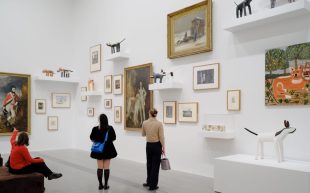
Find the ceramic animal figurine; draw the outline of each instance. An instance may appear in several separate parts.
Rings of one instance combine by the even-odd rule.
[[[248,15],[246,13],[246,8],[247,6],[249,10],[249,14],[252,14],[251,8],[250,4],[252,0],[245,0],[239,4],[237,4],[235,3],[237,7],[236,8],[236,17],[239,18],[239,13],[241,18],[243,14],[244,11],[244,16]]]
[[[161,68],[161,72],[159,73],[154,73],[152,77],[151,75],[150,78],[154,78],[154,83],[158,82],[155,80],[159,79],[160,83],[162,83],[162,80],[165,75],[166,77],[166,72],[164,72]]]
[[[52,77],[53,77],[54,73],[52,70],[45,69],[41,72],[46,74],[45,75],[45,76]]]
[[[56,71],[61,73],[61,77],[64,78],[69,78],[70,76],[70,72],[74,72],[71,70],[66,69],[62,68],[60,68]]]
[[[110,47],[111,47],[111,52],[112,54],[116,52],[120,52],[120,45],[125,39],[125,38],[121,41],[113,44],[109,43],[105,44]]]

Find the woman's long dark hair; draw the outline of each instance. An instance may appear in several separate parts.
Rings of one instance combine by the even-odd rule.
[[[25,132],[21,132],[18,137],[18,139],[16,143],[17,146],[21,146],[24,145],[28,146],[29,144],[29,138],[27,133]]]
[[[109,124],[108,123],[108,119],[106,115],[105,114],[101,114],[99,117],[99,128],[101,129],[108,128]]]

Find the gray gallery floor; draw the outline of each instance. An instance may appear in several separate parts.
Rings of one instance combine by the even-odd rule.
[[[144,164],[118,159],[113,159],[111,166],[111,174],[109,182],[110,188],[109,190],[98,190],[98,184],[96,174],[96,161],[90,158],[88,152],[84,151],[69,149],[71,150],[59,150],[43,152],[33,152],[31,153],[34,158],[38,156],[44,158],[47,164],[53,171],[62,173],[63,177],[59,179],[50,181],[45,180],[46,193],[103,193],[107,192],[112,193],[141,193],[152,192],[147,190],[146,188],[142,187],[142,184],[145,180],[146,169]],[[213,180],[209,178],[204,177],[171,170],[172,171],[160,171],[159,189],[153,192],[162,193],[213,193]]]

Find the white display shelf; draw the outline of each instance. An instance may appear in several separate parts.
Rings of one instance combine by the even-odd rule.
[[[288,3],[284,5],[270,9],[263,10],[257,13],[239,18],[235,18],[229,25],[224,27],[224,29],[233,32],[241,31],[242,30],[259,26],[264,26],[262,25],[271,24],[280,21],[284,21],[290,18],[299,17],[305,15],[309,15],[310,13],[310,0],[296,0],[298,1],[292,3]]]
[[[102,91],[87,91],[85,92],[81,92],[81,96],[100,96],[104,95],[104,92]]]
[[[59,82],[70,83],[79,84],[79,81],[77,79],[71,78],[63,78],[55,77],[39,76],[34,76],[34,80],[37,81],[44,81]]]
[[[104,59],[107,61],[119,61],[124,60],[129,58],[129,57],[128,53],[124,52],[119,52],[112,54]]]
[[[178,89],[182,89],[182,83],[178,82],[167,82],[165,83],[157,83],[149,84],[149,90],[165,90]]]
[[[223,139],[234,139],[234,132],[232,131],[219,132],[213,131],[203,131],[205,138]]]

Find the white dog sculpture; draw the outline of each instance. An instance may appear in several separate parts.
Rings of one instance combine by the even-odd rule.
[[[251,133],[255,135],[257,135],[257,144],[256,155],[255,159],[264,159],[264,155],[263,144],[265,142],[273,142],[274,144],[277,160],[279,163],[284,161],[283,154],[283,141],[285,137],[289,134],[294,133],[296,130],[296,128],[290,127],[289,121],[284,120],[286,121],[284,121],[285,128],[275,133],[262,133],[258,134],[246,128],[244,129]]]

